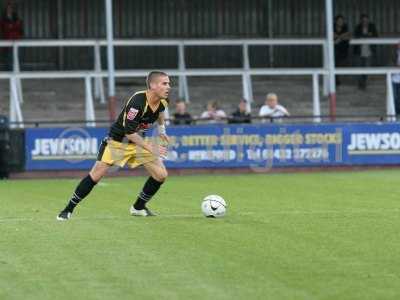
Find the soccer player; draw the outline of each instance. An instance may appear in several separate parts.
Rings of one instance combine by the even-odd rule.
[[[57,220],[61,221],[70,219],[74,209],[90,192],[106,173],[111,166],[116,166],[123,167],[126,163],[131,169],[143,164],[150,176],[145,183],[142,190],[139,194],[135,203],[131,206],[130,211],[131,215],[136,216],[154,216],[155,214],[148,209],[146,205],[158,190],[168,176],[167,171],[160,157],[165,157],[167,153],[167,149],[165,145],[169,142],[166,133],[164,117],[164,111],[167,106],[167,99],[170,88],[170,80],[166,73],[159,71],[153,71],[148,74],[146,81],[147,90],[137,92],[130,97],[119,115],[117,120],[113,123],[109,131],[108,137],[103,140],[100,146],[96,162],[87,176],[81,180],[65,208],[57,215]],[[145,141],[144,136],[147,129],[157,120],[158,126],[158,134],[163,143],[158,144]]]

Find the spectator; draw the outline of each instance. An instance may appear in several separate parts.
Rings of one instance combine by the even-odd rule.
[[[189,125],[193,122],[193,118],[192,117],[186,110],[186,105],[185,101],[181,100],[177,100],[175,104],[175,112],[173,116],[173,124],[176,125]]]
[[[282,121],[282,119],[277,117],[289,116],[291,116],[290,115],[286,108],[279,104],[278,103],[278,98],[276,94],[274,93],[268,93],[266,97],[265,103],[261,108],[259,112],[259,116],[262,117],[271,117],[275,119],[277,121]]]
[[[375,46],[367,45],[355,45],[354,48],[354,54],[356,58],[356,64],[361,67],[367,67],[371,66],[373,57],[376,51]],[[360,22],[357,26],[354,33],[354,38],[370,38],[378,36],[377,30],[375,24],[371,23],[367,14],[362,14],[361,17]],[[358,81],[358,88],[364,90],[366,89],[367,85],[367,75],[360,75]]]
[[[240,103],[239,101],[238,109],[234,112],[232,113],[231,117],[228,122],[231,123],[251,123],[251,115],[247,110],[247,102],[245,99],[241,99]]]
[[[9,40],[16,40],[22,38],[23,32],[22,22],[14,8],[12,4],[8,3],[5,10],[4,14],[0,22],[0,32],[2,39]],[[6,67],[9,72],[13,69],[13,55],[12,48],[4,48],[4,56],[6,60]]]
[[[5,115],[5,109],[3,112],[3,108],[0,104],[0,129],[1,133],[0,142],[0,179],[3,179],[8,178],[9,174],[9,167],[10,163],[9,163],[8,159],[10,155],[10,148],[8,138],[6,138],[6,136],[5,132],[7,127],[9,126],[7,117]]]
[[[8,122],[5,120],[7,120],[6,113],[5,107],[4,109],[2,105],[0,105],[0,128],[4,127]]]
[[[342,15],[335,16],[334,32],[335,54],[335,63],[337,67],[343,67],[347,65],[348,51],[349,47],[350,33]],[[336,81],[337,85],[341,85],[340,79],[338,75],[336,75]]]
[[[399,115],[400,113],[400,72],[398,73],[392,74],[393,98],[394,96],[395,109],[396,115]],[[396,64],[400,69],[400,42],[397,46],[396,53]]]
[[[201,115],[201,119],[208,119],[208,122],[211,123],[215,123],[219,122],[227,117],[225,112],[222,110],[218,108],[218,102],[216,101],[209,101],[207,105],[207,110],[202,113]]]

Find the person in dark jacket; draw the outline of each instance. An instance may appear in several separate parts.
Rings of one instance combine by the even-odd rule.
[[[10,149],[11,149],[9,141],[9,135],[8,130],[9,124],[5,109],[3,109],[0,105],[0,135],[1,133],[0,142],[0,180],[5,179],[9,177],[9,168],[10,164],[8,158],[9,160],[10,154]]]
[[[349,49],[349,42],[351,35],[346,24],[343,16],[338,14],[335,18],[334,31],[335,55],[335,65],[338,67],[342,67],[347,66],[347,62]],[[336,84],[340,86],[340,77],[336,74]]]
[[[372,45],[354,45],[354,53],[356,60],[356,64],[361,67],[367,67],[371,66],[373,57],[376,51],[376,47]],[[361,17],[360,22],[355,29],[354,34],[354,38],[370,38],[377,37],[378,33],[375,24],[371,23],[369,19],[368,15],[364,14]],[[367,75],[360,75],[358,81],[358,88],[364,90],[366,89],[367,85]]]
[[[19,17],[12,4],[8,3],[6,7],[5,11],[0,21],[0,35],[2,39],[7,40],[17,40],[22,38],[23,34],[23,28],[22,21]],[[11,71],[13,67],[13,55],[12,48],[4,48],[3,50],[4,56],[6,60],[6,67],[8,71]]]
[[[241,100],[236,111],[232,113],[231,117],[229,118],[228,123],[251,123],[251,115],[247,110],[247,102],[245,99],[241,99]]]

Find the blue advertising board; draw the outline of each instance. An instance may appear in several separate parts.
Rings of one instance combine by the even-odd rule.
[[[280,124],[230,125],[221,124],[190,126],[168,126],[168,133],[171,139],[168,158],[164,161],[168,168],[217,168],[248,167],[253,168],[290,167],[362,165],[391,165],[400,164],[400,124],[396,123],[340,124],[327,124],[288,125]],[[89,169],[95,160],[98,148],[108,129],[104,128],[39,128],[41,129],[26,129],[26,170],[56,170]]]
[[[102,139],[107,133],[107,128],[34,128],[32,129],[26,129],[25,136],[25,144],[26,170],[60,170],[83,169],[90,169],[96,158],[96,155]]]

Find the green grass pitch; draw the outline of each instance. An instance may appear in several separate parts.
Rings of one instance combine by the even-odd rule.
[[[69,222],[56,222],[55,216],[64,205],[79,180],[28,180],[0,181],[0,299],[231,299],[400,299],[400,171],[381,171],[295,174],[212,176],[171,176],[150,205],[160,216],[153,218],[129,217],[128,209],[144,182],[145,177],[111,178],[103,180],[78,208]],[[219,219],[209,219],[201,216],[200,205],[202,197],[214,193],[223,196],[229,205],[226,217]]]

